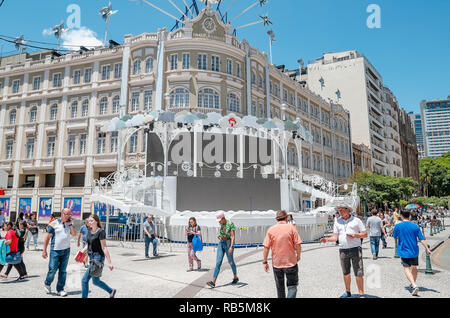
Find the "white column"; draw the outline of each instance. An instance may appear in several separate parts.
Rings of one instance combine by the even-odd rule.
[[[17,133],[15,142],[16,152],[14,165],[13,172],[13,188],[19,188],[19,180],[20,174],[19,176],[20,167],[21,163],[22,149],[24,149],[24,144],[26,144],[26,140],[23,140],[24,136],[24,126],[25,116],[26,104],[23,99],[19,111],[19,122],[17,128]]]
[[[126,38],[125,40],[123,53],[122,58],[122,71],[121,84],[120,107],[120,119],[126,114],[128,101],[128,88],[129,74],[130,54],[131,50],[130,45],[131,38]]]
[[[165,43],[167,36],[167,32],[164,28],[158,32],[159,45],[158,46],[157,59],[156,80],[155,103],[155,110],[161,110],[163,103],[163,90],[164,80],[163,82],[164,77],[165,51]]]
[[[246,115],[251,115],[252,93],[251,95],[252,90],[251,73],[251,57],[250,46],[246,44],[246,95],[246,99],[247,105],[246,109],[247,113]]]
[[[6,104],[1,104],[0,107],[0,160],[4,160],[5,156],[4,158],[5,145],[3,143],[3,139],[4,123],[8,121],[6,120],[10,120],[6,118]]]
[[[85,183],[85,187],[92,187],[93,179],[93,163],[96,146],[95,142],[97,133],[95,122],[97,120],[95,119],[97,108],[97,91],[93,91],[91,97],[90,109],[89,116],[89,121],[87,141],[87,155],[86,160]]]
[[[63,153],[66,140],[66,111],[68,106],[67,95],[63,95],[59,121],[59,128],[58,132],[59,136],[57,144],[56,160],[55,167],[56,167],[55,171],[56,175],[55,180],[55,189],[62,189],[63,185],[64,177],[64,170],[63,159],[64,153]]]
[[[6,100],[8,94],[9,82],[9,76],[6,76],[5,79],[4,83],[3,92],[0,91],[0,93],[2,93],[4,101],[5,100]]]

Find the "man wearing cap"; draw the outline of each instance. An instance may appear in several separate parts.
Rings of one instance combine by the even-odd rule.
[[[237,272],[235,263],[233,257],[234,248],[235,240],[235,228],[234,224],[226,219],[224,212],[219,212],[216,214],[216,218],[219,222],[220,226],[219,236],[218,234],[219,242],[217,252],[216,265],[214,273],[213,279],[206,284],[210,287],[214,288],[221,266],[224,256],[226,255],[234,276],[232,284],[237,284],[239,280],[237,276]]]
[[[301,245],[302,241],[296,227],[287,222],[288,214],[284,211],[278,211],[276,216],[277,224],[269,228],[263,243],[264,247],[263,258],[264,271],[269,272],[268,258],[269,250],[272,249],[272,262],[278,297],[279,298],[286,298],[285,287],[285,276],[286,276],[288,292],[287,298],[296,298],[298,281],[298,267],[297,263],[300,261],[301,253]]]
[[[361,239],[368,237],[367,236],[367,231],[362,221],[358,218],[350,214],[352,210],[351,206],[344,204],[337,206],[340,217],[335,221],[334,226],[333,235],[330,237],[321,239],[322,243],[339,241],[340,251],[339,249],[341,265],[343,271],[346,293],[341,296],[341,298],[351,298],[351,265],[353,268],[360,296],[364,296],[364,284],[363,275],[364,277]]]

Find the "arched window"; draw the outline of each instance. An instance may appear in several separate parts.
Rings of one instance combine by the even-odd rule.
[[[229,93],[227,97],[227,107],[228,111],[239,113],[241,112],[240,101],[239,97],[235,94],[233,93]]]
[[[71,118],[76,118],[78,114],[78,103],[79,102],[75,101],[71,104]]]
[[[112,107],[112,112],[115,114],[119,113],[120,107],[120,95],[119,97],[118,95],[113,98]]]
[[[154,62],[153,58],[149,58],[146,60],[145,69],[145,73],[149,73],[153,72]]]
[[[99,113],[100,115],[104,115],[107,114],[108,102],[108,98],[106,97],[102,97],[104,98],[101,98],[99,106]]]
[[[16,115],[17,113],[15,109],[13,110],[11,110],[9,116],[9,123],[10,125],[14,125],[16,122]]]
[[[85,99],[82,104],[82,117],[87,117],[89,113],[89,100],[87,99]]]
[[[51,107],[50,112],[50,120],[56,120],[57,118],[58,108],[57,104],[53,104]]]
[[[212,89],[206,88],[200,91],[199,90],[198,99],[198,107],[219,109],[220,107],[220,98],[218,93]]]
[[[140,60],[136,60],[133,64],[133,75],[137,75],[141,73],[141,62]]]
[[[30,113],[30,121],[31,123],[36,122],[37,118],[37,106],[36,108],[35,106],[31,108]]]
[[[177,88],[170,93],[170,107],[173,108],[185,108],[189,107],[189,91],[183,88]]]

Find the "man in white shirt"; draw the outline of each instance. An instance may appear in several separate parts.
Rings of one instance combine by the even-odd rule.
[[[351,265],[353,268],[360,296],[364,295],[364,276],[361,239],[366,238],[367,234],[366,228],[361,220],[355,216],[351,216],[352,208],[348,205],[342,204],[337,207],[340,217],[335,220],[333,234],[331,237],[321,239],[322,243],[339,241],[341,266],[343,271],[346,293],[340,297],[343,298],[351,298]]]

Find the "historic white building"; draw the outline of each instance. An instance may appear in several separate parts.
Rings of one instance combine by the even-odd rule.
[[[244,116],[250,114],[263,118],[281,117],[281,104],[286,106],[286,120],[300,118],[302,124],[312,134],[314,142],[303,146],[300,160],[294,146],[290,148],[288,161],[293,165],[302,159],[304,173],[318,175],[337,183],[345,182],[352,173],[352,141],[350,137],[349,112],[339,105],[332,104],[304,87],[268,61],[266,54],[233,36],[231,25],[222,23],[216,12],[207,7],[194,19],[186,21],[185,26],[173,32],[161,29],[156,33],[146,33],[136,36],[126,34],[123,45],[73,53],[53,58],[50,51],[2,58],[0,66],[0,168],[8,173],[8,187],[1,198],[9,200],[9,211],[19,212],[19,202],[21,198],[31,199],[31,211],[38,211],[43,198],[52,198],[51,211],[60,212],[66,198],[81,198],[81,213],[92,213],[93,205],[90,199],[94,181],[117,170],[118,133],[114,132],[103,133],[100,129],[104,123],[119,115],[145,113],[155,109],[179,111],[234,113]],[[143,167],[145,163],[145,147],[144,132],[140,131],[128,141],[125,165]]]

